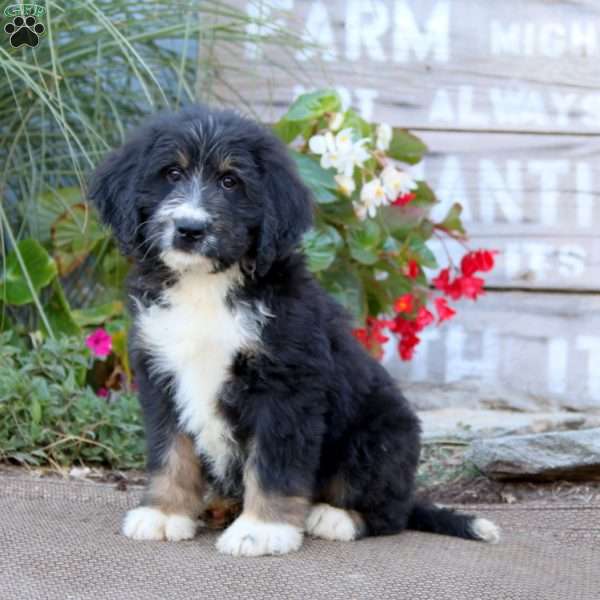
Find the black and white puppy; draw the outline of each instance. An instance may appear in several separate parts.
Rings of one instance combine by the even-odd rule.
[[[143,128],[99,167],[90,185],[90,196],[135,267],[129,281],[133,326],[130,338],[130,352],[143,409],[148,447],[149,485],[142,505],[127,513],[122,532],[133,539],[182,540],[195,536],[198,516],[214,497],[243,499],[243,512],[218,539],[217,546],[222,553],[250,556],[285,553],[300,549],[304,533],[331,540],[353,540],[366,535],[395,534],[407,528],[492,542],[498,541],[498,530],[492,522],[415,501],[415,475],[420,453],[419,421],[388,374],[352,337],[350,323],[342,308],[322,290],[307,269],[297,244],[311,224],[312,202],[283,144],[263,127],[232,112],[193,107],[178,114],[161,116]]]

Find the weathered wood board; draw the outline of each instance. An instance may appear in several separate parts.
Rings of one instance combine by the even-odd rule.
[[[460,382],[471,382],[476,390],[504,390],[507,405],[519,405],[523,396],[544,406],[600,410],[600,297],[568,294],[537,294],[518,292],[489,292],[476,302],[461,301],[458,305],[458,313],[454,320],[423,332],[423,338],[414,359],[409,362],[399,362],[394,345],[388,346],[384,363],[400,381],[451,383]]]
[[[261,43],[229,47],[222,60],[239,68],[239,76],[227,82],[266,119],[274,119],[302,87],[334,85],[368,117],[416,128],[586,133],[600,133],[600,90],[598,86],[598,61],[600,57],[600,4],[595,0],[410,0],[236,0],[235,5],[245,7],[249,15],[264,17],[265,26],[248,25],[252,34],[268,34],[274,22],[301,33],[309,49],[287,51]]]
[[[263,120],[275,121],[299,92],[325,86],[338,88],[345,103],[358,109],[365,118],[411,128],[427,142],[431,153],[413,170],[433,187],[441,201],[434,214],[441,216],[452,202],[461,202],[472,246],[501,250],[497,268],[486,280],[495,290],[475,304],[461,303],[458,318],[446,326],[427,332],[413,363],[400,363],[392,348],[385,364],[404,381],[438,383],[450,386],[463,383],[543,400],[553,406],[600,407],[600,294],[600,220],[600,1],[590,0],[234,0],[251,15],[265,18],[265,26],[248,25],[259,43],[219,48],[217,55],[237,72],[225,82],[216,76],[218,94],[227,103],[239,105],[242,97]],[[260,42],[275,22],[302,36],[311,45],[301,51]],[[463,250],[452,242],[447,249],[457,261]],[[441,265],[447,261],[446,249],[436,248]]]
[[[465,224],[471,236],[471,245],[500,249],[498,266],[489,278],[489,285],[510,288],[530,288],[564,290],[600,290],[600,237],[596,226],[600,221],[600,139],[574,136],[545,136],[529,134],[477,134],[458,132],[424,132],[422,137],[429,145],[431,154],[413,170],[433,187],[441,201],[434,211],[434,216],[442,217],[453,202],[462,203]],[[457,244],[450,243],[447,247],[451,254],[460,255],[464,250]],[[444,251],[439,251],[440,262],[444,260]]]

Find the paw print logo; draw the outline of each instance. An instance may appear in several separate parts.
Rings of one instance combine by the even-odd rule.
[[[4,26],[4,30],[10,37],[10,44],[15,48],[26,45],[32,48],[36,47],[39,43],[39,36],[43,34],[45,30],[44,24],[38,23],[34,16],[29,16],[25,18],[18,16]]]

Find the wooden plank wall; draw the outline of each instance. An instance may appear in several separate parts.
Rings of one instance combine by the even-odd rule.
[[[274,120],[300,90],[332,85],[367,118],[411,128],[425,139],[432,151],[416,171],[434,187],[441,200],[440,215],[451,202],[459,201],[465,206],[465,220],[474,245],[502,250],[498,267],[489,280],[490,292],[475,305],[463,303],[460,317],[450,325],[431,332],[413,364],[401,364],[390,351],[385,364],[403,379],[435,383],[464,381],[548,400],[553,406],[600,407],[600,206],[600,2],[594,0],[347,0],[237,0],[252,15],[259,14],[300,34],[313,45],[303,51],[274,49],[263,43],[220,49],[222,61],[239,66],[238,76],[220,83],[222,93],[233,103],[239,95],[249,99],[253,110],[263,119]],[[249,26],[252,33],[261,34],[260,28]]]

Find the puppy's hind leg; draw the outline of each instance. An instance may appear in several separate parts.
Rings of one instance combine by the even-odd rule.
[[[352,541],[358,539],[364,535],[365,531],[365,524],[361,514],[354,510],[349,510],[333,506],[324,503],[314,504],[309,513],[306,520],[306,532],[314,537],[335,541]]]
[[[198,516],[203,509],[204,483],[201,464],[195,453],[192,439],[181,433],[175,436],[171,446],[165,456],[163,465],[150,474],[150,479],[146,493],[140,506],[128,512],[123,524],[123,533],[128,537],[139,540],[160,540],[179,541],[193,538],[196,531]]]

